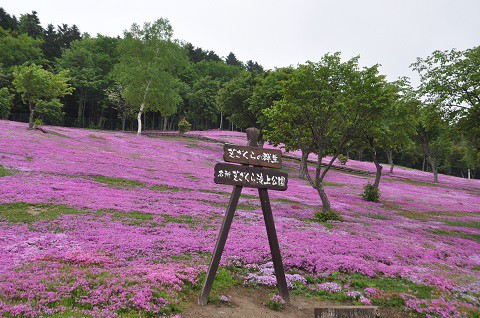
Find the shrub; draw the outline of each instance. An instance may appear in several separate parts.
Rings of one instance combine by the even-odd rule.
[[[371,184],[366,184],[364,188],[364,192],[362,194],[363,199],[367,201],[374,202],[378,202],[380,195],[380,193],[378,189],[373,186],[375,185]]]
[[[265,305],[269,308],[276,311],[280,311],[282,310],[285,303],[284,299],[281,296],[277,295],[273,295],[273,296],[269,298]]]
[[[191,129],[191,125],[184,117],[178,124],[178,128],[180,133],[184,133],[190,131]]]
[[[315,215],[319,221],[325,222],[329,220],[338,221],[342,221],[342,219],[340,215],[336,212],[332,210],[328,211],[318,210],[315,213]]]
[[[347,158],[349,157],[342,154],[339,154],[337,158],[342,165],[345,165],[349,158]]]

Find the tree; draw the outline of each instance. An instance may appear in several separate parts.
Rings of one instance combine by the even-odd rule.
[[[376,116],[379,120],[372,121],[370,125],[365,131],[364,135],[356,140],[350,145],[359,149],[370,149],[372,153],[372,157],[376,170],[376,175],[372,187],[368,189],[374,193],[379,193],[379,186],[382,174],[383,167],[380,163],[378,154],[381,149],[385,150],[390,164],[390,173],[393,173],[393,151],[404,149],[414,142],[410,139],[415,133],[415,129],[417,121],[419,103],[405,78],[394,83],[384,83],[384,87],[383,92],[379,89],[379,97],[375,102],[382,105],[380,116]]]
[[[89,92],[96,89],[100,89],[101,73],[101,69],[96,65],[93,50],[95,39],[89,38],[73,42],[71,49],[64,51],[61,58],[57,60],[57,68],[60,70],[69,70],[69,72],[78,102],[77,123],[79,127],[84,127],[85,110],[89,95]]]
[[[11,107],[13,106],[13,95],[11,95],[8,89],[8,88],[5,87],[0,89],[0,119],[4,119],[9,115]]]
[[[259,74],[261,74],[265,71],[264,70],[263,66],[262,66],[256,62],[251,61],[253,60],[248,60],[246,64],[246,70],[249,72],[255,72]]]
[[[118,82],[125,87],[123,95],[127,102],[138,107],[138,129],[137,134],[141,134],[142,128],[142,113],[148,110],[160,112],[165,119],[176,112],[177,106],[183,101],[179,94],[180,82],[175,73],[186,66],[188,62],[186,52],[171,40],[173,30],[167,19],[160,19],[152,23],[144,23],[143,28],[136,24],[132,25],[130,31],[125,31],[124,38],[119,45],[120,58],[114,73]]]
[[[389,173],[393,173],[394,165],[394,152],[398,152],[412,147],[414,143],[413,140],[416,133],[415,129],[418,123],[419,110],[421,105],[421,101],[417,99],[416,95],[412,88],[408,82],[408,79],[404,78],[394,83],[398,91],[395,100],[387,111],[385,115],[384,123],[386,124],[387,132],[382,138],[381,144],[382,148],[386,150],[388,163],[389,163],[390,167]]]
[[[30,112],[29,123],[29,128],[34,129],[34,118],[37,107],[40,103],[44,108],[49,106],[45,103],[64,96],[70,94],[73,90],[68,83],[67,71],[62,71],[57,74],[55,74],[45,70],[40,66],[33,64],[29,65],[25,64],[20,66],[15,67],[13,73],[14,78],[12,83],[16,92],[20,94],[22,101],[28,104]],[[59,104],[53,101],[50,105],[55,107]]]
[[[4,67],[7,72],[9,72],[11,67],[16,65],[20,65],[27,62],[31,62],[41,64],[43,61],[43,56],[40,46],[41,48],[42,41],[33,38],[25,34],[22,34],[17,37],[12,35],[11,32],[0,29],[0,53],[0,64]]]
[[[244,68],[244,66],[242,62],[236,58],[235,54],[231,52],[225,58],[225,60],[226,64],[232,66],[238,67],[240,68]]]
[[[113,87],[106,89],[106,96],[108,101],[113,104],[114,108],[118,111],[118,116],[121,120],[122,126],[122,131],[126,130],[125,129],[126,120],[130,117],[132,117],[134,113],[134,107],[122,97],[122,91],[125,89],[118,85],[117,85]]]
[[[218,112],[217,95],[220,85],[218,81],[211,80],[211,77],[207,76],[202,78],[194,84],[188,98],[190,107],[187,112],[187,117],[196,124],[195,127],[202,129],[206,129],[209,123],[216,122]]]
[[[71,48],[64,51],[61,58],[57,60],[57,69],[62,70],[69,70],[69,74],[72,79],[72,83],[75,89],[75,96],[77,100],[77,125],[81,127],[85,127],[85,114],[88,102],[94,99],[105,100],[104,90],[114,85],[110,74],[118,58],[116,51],[117,39],[112,38],[99,35],[97,38],[85,38],[81,40],[76,40],[71,43]],[[94,104],[90,109],[98,105]]]
[[[280,134],[285,137],[284,144],[290,148],[299,147],[302,143],[306,144],[305,151],[313,151],[318,157],[313,178],[304,162],[308,181],[319,194],[322,204],[322,211],[319,215],[332,215],[330,202],[324,190],[323,183],[325,176],[345,145],[358,136],[362,136],[373,121],[377,120],[384,106],[384,98],[385,82],[384,77],[378,74],[377,65],[360,70],[358,66],[358,57],[353,58],[346,62],[342,62],[339,53],[325,55],[318,63],[309,62],[298,67],[286,81],[282,100],[275,103],[272,108],[268,108],[265,112],[270,122],[265,133],[268,140],[272,134]],[[330,152],[332,157],[323,169],[322,165],[322,158]]]
[[[250,99],[253,95],[253,91],[258,79],[258,74],[244,71],[229,82],[225,84],[225,86],[218,91],[218,98],[219,106],[222,111],[229,115],[228,119],[240,128],[245,129],[249,127],[253,127],[257,125],[257,119],[250,108]]]
[[[419,122],[417,126],[417,138],[416,142],[420,150],[424,157],[431,166],[434,177],[434,182],[438,182],[438,173],[441,165],[450,154],[453,148],[453,143],[450,137],[450,128],[448,122],[444,119],[442,114],[436,105],[424,105],[420,110]]]
[[[184,46],[185,49],[187,49],[189,58],[192,63],[197,63],[203,61],[210,61],[217,62],[221,61],[221,59],[215,52],[211,51],[206,51],[199,47],[195,47],[190,43],[186,43]]]
[[[62,51],[66,50],[70,48],[72,42],[80,40],[82,38],[80,32],[74,24],[71,28],[66,24],[58,25],[56,30],[52,24],[49,24],[45,30],[44,30],[42,50],[47,60],[54,62],[56,58],[60,58],[62,54]]]
[[[18,28],[18,21],[14,15],[10,16],[4,9],[0,7],[0,28],[2,28],[5,30],[16,31]]]
[[[19,32],[23,34],[26,34],[31,37],[37,39],[42,39],[44,31],[41,25],[36,11],[32,11],[32,13],[30,14],[23,14],[20,16],[19,27]]]
[[[415,70],[419,72],[421,82],[420,89],[420,93],[428,104],[435,105],[440,109],[448,114],[451,120],[460,122],[459,127],[469,141],[471,146],[478,151],[480,151],[480,61],[480,46],[462,51],[454,49],[447,51],[434,51],[431,55],[424,59],[419,58],[411,67]]]

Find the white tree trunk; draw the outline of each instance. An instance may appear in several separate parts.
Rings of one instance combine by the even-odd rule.
[[[145,90],[142,104],[140,105],[140,109],[137,118],[138,122],[138,126],[137,135],[141,135],[142,127],[142,122],[141,117],[144,110],[146,101],[147,95],[151,81],[150,79],[147,83],[146,89]]]
[[[140,109],[137,116],[138,126],[137,135],[141,135],[142,127],[142,115],[145,105],[145,103],[142,103],[140,107]]]

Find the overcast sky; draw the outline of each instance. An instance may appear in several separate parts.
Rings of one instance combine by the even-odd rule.
[[[308,60],[317,61],[326,53],[340,51],[344,60],[360,54],[360,63],[366,67],[377,63],[382,65],[380,71],[393,81],[400,76],[409,76],[416,85],[417,76],[408,66],[419,57],[425,57],[435,50],[465,49],[480,45],[480,0],[297,0],[293,1],[275,0],[246,0],[240,1],[218,0],[160,0],[156,1],[138,0],[131,1],[117,0],[85,0],[79,1],[57,0],[0,0],[0,6],[18,18],[22,14],[36,10],[44,28],[49,23],[56,25],[64,23],[77,25],[81,31],[94,36],[98,33],[110,36],[119,36],[135,22],[153,21],[161,17],[169,19],[174,29],[174,37],[204,49],[213,50],[222,58],[232,51],[241,61],[254,60],[268,69],[303,63]]]

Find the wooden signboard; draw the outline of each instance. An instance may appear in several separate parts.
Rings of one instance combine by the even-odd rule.
[[[249,187],[258,188],[259,197],[263,214],[277,282],[280,295],[288,303],[290,299],[277,237],[267,189],[283,191],[287,189],[288,175],[280,171],[263,168],[263,166],[281,168],[281,151],[258,148],[257,143],[260,131],[255,128],[247,128],[248,147],[230,145],[226,145],[224,149],[224,159],[229,162],[242,163],[242,165],[219,163],[215,165],[214,180],[216,184],[223,184],[234,185],[232,192],[209,267],[198,301],[201,306],[207,304],[214,280],[228,235],[234,215],[243,187]]]
[[[239,185],[239,186],[277,190],[284,191],[287,189],[288,176],[287,173],[270,169],[242,166],[223,163],[217,163],[215,167],[214,176],[214,182],[218,184]]]
[[[259,166],[275,168],[281,168],[282,164],[281,158],[282,154],[281,150],[271,149],[266,149],[257,147],[253,147],[233,145],[224,145],[224,160],[227,162],[231,162]]]

